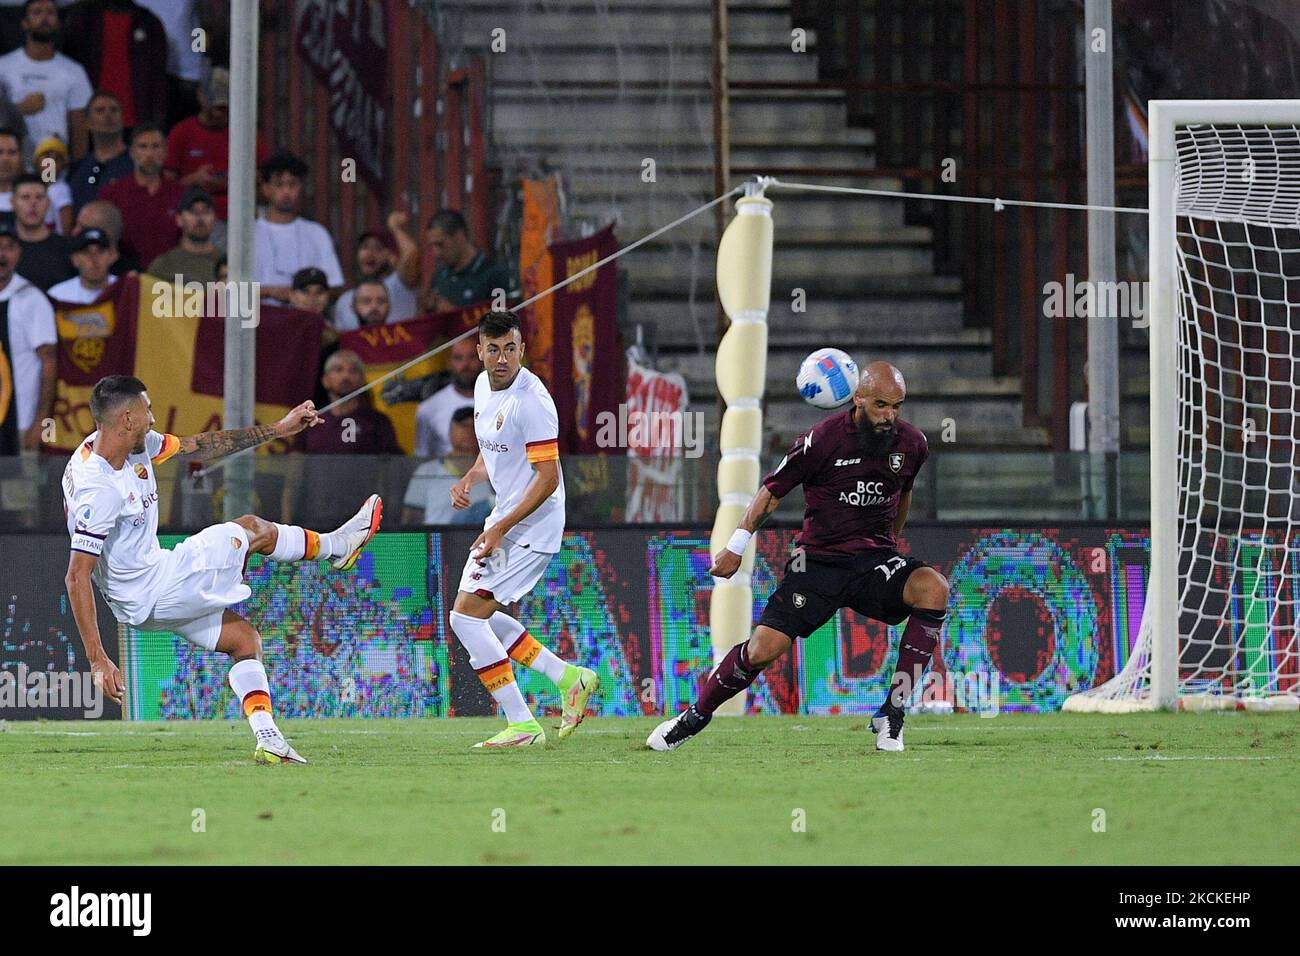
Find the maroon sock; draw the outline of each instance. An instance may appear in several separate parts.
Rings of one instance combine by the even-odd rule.
[[[920,682],[937,646],[940,629],[946,616],[946,610],[913,608],[900,641],[897,666],[891,684],[887,700],[895,706],[902,707]]]
[[[709,717],[724,702],[747,688],[756,678],[763,668],[751,667],[745,651],[746,641],[733,647],[706,680],[705,685],[695,705],[696,712]]]

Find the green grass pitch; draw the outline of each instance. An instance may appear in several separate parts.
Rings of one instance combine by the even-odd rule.
[[[492,719],[286,721],[283,726],[310,766],[254,766],[251,737],[244,723],[9,722],[0,733],[0,799],[7,837],[0,844],[0,865],[40,864],[842,863],[1277,864],[1294,861],[1300,845],[1295,821],[1300,780],[1296,714],[1230,714],[926,716],[908,718],[905,754],[876,753],[864,718],[718,718],[702,735],[671,755],[641,749],[655,719],[590,719],[567,742],[513,752],[472,752],[468,747],[501,727]]]

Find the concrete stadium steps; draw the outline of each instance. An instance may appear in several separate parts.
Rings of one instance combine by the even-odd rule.
[[[667,127],[651,129],[647,127],[600,129],[583,124],[584,113],[569,116],[567,123],[526,135],[507,127],[493,126],[492,135],[495,148],[570,151],[590,158],[591,151],[654,142],[683,151],[683,155],[693,156],[700,162],[711,162],[712,152],[711,129]],[[874,144],[874,136],[870,131],[847,127],[840,131],[828,133],[812,141],[796,141],[767,134],[753,135],[733,130],[733,149],[793,150],[799,160],[787,159],[788,165],[796,165],[807,155],[821,156],[824,152],[835,149],[870,149]],[[706,92],[697,98],[702,109],[708,106]],[[849,162],[848,168],[869,168],[867,164]]]
[[[568,215],[586,225],[615,222],[620,241],[633,242],[714,196],[709,0],[541,0],[534,4],[497,0],[448,0],[438,5],[449,35],[485,57],[489,76],[492,161],[506,169],[549,168],[562,173]],[[930,230],[908,225],[902,200],[773,190],[775,234],[765,429],[779,447],[825,414],[801,402],[792,383],[798,363],[812,349],[833,344],[863,362],[883,357],[900,366],[909,381],[906,417],[938,439],[944,418],[956,421],[957,447],[1044,448],[1043,430],[1023,427],[1020,382],[992,376],[991,333],[963,327],[960,278],[934,275]],[[716,219],[706,213],[624,257],[629,323],[651,323],[660,368],[681,370],[716,443],[718,419],[714,373]],[[731,164],[784,179],[892,190],[902,188],[897,178],[861,175],[875,164],[873,132],[846,126],[845,96],[836,90],[731,90]],[[804,81],[817,79],[817,36],[808,33],[806,54],[791,51],[791,0],[753,0],[728,4],[730,79]],[[489,53],[492,28],[506,29],[506,53]],[[642,160],[655,159],[656,183],[641,182]],[[807,312],[791,311],[793,289],[803,289]],[[807,167],[827,170],[825,177],[786,173]],[[735,173],[733,184],[752,174]]]
[[[991,376],[991,355],[984,349],[957,350],[950,347],[923,349],[900,345],[890,350],[888,360],[901,369],[905,369],[905,376],[917,381],[948,383]],[[692,391],[708,388],[715,380],[715,356],[710,353],[701,354],[695,351],[669,356],[660,349],[660,370],[677,372],[683,375]],[[770,348],[766,365],[766,389],[769,394],[778,395],[784,392],[794,392],[797,371],[806,353],[803,349]]]
[[[707,0],[680,2],[637,0],[604,0],[597,6],[589,2],[544,2],[532,5],[496,0],[444,0],[438,5],[443,12],[455,15],[464,42],[473,48],[488,47],[492,29],[499,27],[507,30],[507,53],[513,45],[539,46],[556,33],[569,38],[589,38],[612,44],[646,43],[657,37],[663,45],[709,50],[712,26],[711,5]],[[728,5],[728,32],[734,49],[765,45],[778,46],[792,53],[791,16],[788,2],[748,2]],[[799,54],[812,59],[816,44],[816,31],[806,31],[807,54]]]
[[[839,244],[780,244],[773,253],[773,289],[821,287],[844,276],[860,272],[879,277],[913,276],[931,268],[931,249],[925,237],[919,239],[900,236],[897,242],[882,237],[875,243]],[[628,268],[633,290],[689,274],[700,265],[689,249],[652,247],[648,244],[629,254]],[[709,279],[715,274],[714,258],[711,253],[707,258]]]
[[[930,299],[880,297],[865,299],[811,299],[807,304],[807,311],[795,314],[787,301],[773,299],[769,312],[769,347],[790,347],[811,349],[810,342],[860,341],[867,337],[873,344],[890,345],[913,343],[926,347],[987,349],[991,344],[991,330],[963,327],[960,299],[948,297]],[[660,299],[646,298],[635,302],[635,320],[656,324],[658,349],[663,350],[694,348],[694,336],[680,322],[680,303],[676,298]]]
[[[924,431],[932,443],[940,443],[946,419],[951,419],[955,427],[954,441],[945,447],[960,451],[983,448],[1046,449],[1050,447],[1049,437],[1042,428],[1022,425],[1022,406],[1018,379],[977,378],[965,379],[955,377],[939,383],[942,393],[919,391],[909,392],[903,417]],[[774,449],[783,450],[795,436],[820,421],[827,413],[812,407],[799,398],[791,383],[783,390],[771,389],[765,397],[764,416],[765,436]],[[692,389],[691,411],[703,413],[706,433],[715,442],[720,420],[715,402],[698,400],[702,393]]]
[[[558,43],[542,51],[533,46],[517,54],[508,53],[489,56],[490,80],[496,84],[549,87],[585,82],[645,83],[664,80],[664,57],[670,54],[674,78],[681,82],[682,76],[701,84],[698,76],[708,77],[712,66],[712,53],[708,45],[672,46],[621,41],[597,33],[579,46],[571,36],[568,44]],[[784,49],[773,49],[772,44],[755,44],[749,54],[729,62],[728,78],[732,81],[814,82],[818,79],[816,61],[811,55],[790,52],[788,31]]]
[[[960,278],[946,276],[896,275],[862,273],[824,277],[813,283],[805,276],[783,272],[779,262],[774,261],[772,301],[790,302],[793,289],[802,288],[809,299],[820,298],[874,297],[892,295],[900,297],[950,295],[960,292]],[[638,296],[655,297],[686,296],[688,275],[661,276],[647,275],[639,277],[628,261],[629,286]],[[715,262],[712,254],[701,255],[701,272],[712,289]],[[625,258],[636,256],[635,251]]]
[[[695,130],[700,137],[711,137],[712,114],[706,90],[701,98],[668,96],[661,90],[549,90],[538,88],[508,88],[494,91],[492,109],[494,130],[505,128],[522,131],[540,131],[579,119],[586,128],[604,135],[606,131],[652,131],[659,128]],[[834,90],[754,91],[736,90],[731,95],[731,118],[734,130],[751,134],[761,131],[779,137],[798,129],[800,136],[818,136],[843,129],[847,118],[843,92]]]
[[[588,195],[627,194],[634,198],[638,196],[688,194],[713,198],[713,168],[686,159],[670,148],[665,155],[657,155],[654,147],[648,144],[643,156],[632,150],[612,151],[598,157],[590,157],[580,166],[565,165],[569,175],[566,191],[574,204],[581,204]],[[867,196],[837,195],[777,186],[765,193],[774,203],[773,215],[777,242],[781,242],[787,229],[812,226],[821,228],[824,239],[834,240],[842,234],[827,221],[832,217],[818,213],[838,213],[837,228],[852,230],[857,224],[887,225],[892,233],[904,229],[902,202],[896,199]],[[865,179],[860,176],[827,174],[816,177],[816,184],[854,188],[888,189],[897,187],[887,181]],[[642,163],[645,158],[654,159],[654,182],[642,181]],[[793,182],[804,182],[793,177],[777,177]],[[733,180],[737,184],[744,181],[737,175]],[[914,236],[919,227],[911,227]]]
[[[614,42],[615,55],[611,57],[608,40],[595,35],[586,44],[548,49],[546,57],[536,51],[518,56],[507,54],[489,57],[490,81],[499,85],[535,86],[551,90],[594,83],[647,83],[663,81],[664,56],[669,49],[659,44]],[[732,82],[775,81],[794,83],[816,82],[816,60],[804,53],[791,53],[788,40],[785,49],[772,49],[771,44],[757,44],[749,55],[730,64],[727,74]],[[675,47],[671,47],[673,78],[687,77],[702,90],[706,85],[694,77],[708,74],[712,66],[712,53],[708,47]],[[564,52],[558,59],[549,55],[553,52]]]

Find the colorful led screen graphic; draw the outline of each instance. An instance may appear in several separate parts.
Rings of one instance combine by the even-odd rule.
[[[447,616],[474,531],[456,529],[432,534],[380,534],[350,576],[340,576],[323,563],[281,564],[253,557],[247,572],[253,596],[236,609],[260,629],[277,712],[287,716],[392,717],[487,715],[495,710],[448,625]],[[1149,546],[1145,531],[1082,526],[1042,530],[930,527],[911,528],[905,552],[935,565],[952,583],[951,611],[934,671],[937,689],[923,700],[946,700],[959,710],[983,707],[961,684],[978,678],[1001,711],[1052,711],[1071,693],[1110,676],[1136,640],[1145,591]],[[710,588],[707,531],[628,528],[570,532],[536,589],[512,609],[533,635],[565,659],[582,661],[601,673],[600,714],[614,716],[673,713],[691,701],[713,662],[707,622]],[[750,713],[855,714],[874,711],[891,676],[901,630],[843,611],[764,673],[748,695]],[[126,716],[138,719],[238,717],[226,679],[229,662],[172,636],[122,628],[119,637],[130,694]],[[753,614],[756,621],[793,548],[794,530],[759,533]],[[520,685],[538,713],[556,714],[559,702],[546,678],[515,665]]]

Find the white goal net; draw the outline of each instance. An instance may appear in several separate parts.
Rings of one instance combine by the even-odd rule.
[[[1300,663],[1297,656],[1297,615],[1300,609],[1300,287],[1300,103],[1152,103],[1151,117],[1152,566],[1138,642],[1114,679],[1066,701],[1066,711],[1127,711],[1159,708],[1296,708],[1300,700]]]

